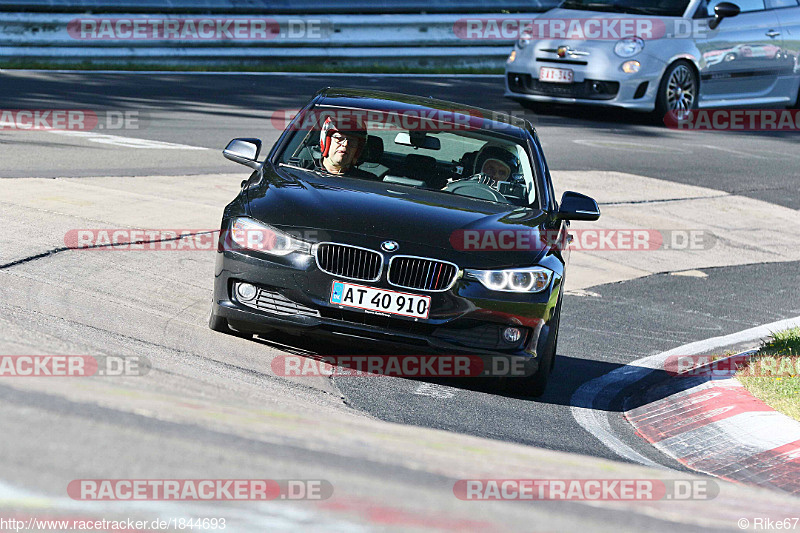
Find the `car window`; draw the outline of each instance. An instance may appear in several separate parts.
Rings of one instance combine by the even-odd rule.
[[[347,176],[432,190],[446,194],[458,194],[495,202],[526,206],[536,203],[535,168],[524,142],[504,134],[459,123],[418,122],[425,127],[408,129],[399,126],[406,123],[394,113],[378,111],[370,114],[368,119],[358,121],[357,131],[363,140],[356,171]],[[341,124],[354,122],[346,115],[354,110],[338,110],[334,108],[319,108],[318,117],[312,117],[315,110],[308,111],[309,117],[302,120],[303,127],[298,126],[277,161],[286,164],[322,171],[320,145],[320,117],[331,114]]]
[[[551,203],[554,205],[557,203],[558,199],[556,198],[551,177],[549,171],[549,166],[547,165],[546,158],[543,153],[539,155],[542,159],[543,166],[545,169],[546,177],[546,181],[548,188],[548,195],[549,193]],[[534,137],[537,143],[541,147],[541,142],[538,137],[538,134],[534,132]]]
[[[682,16],[687,8],[690,0],[565,0],[559,7],[566,9],[619,13],[665,16]]]
[[[767,7],[770,9],[777,9],[789,7],[797,7],[798,5],[797,0],[767,0]]]
[[[760,11],[764,10],[765,8],[764,0],[735,0],[732,2],[739,7],[741,13]],[[707,7],[707,16],[712,17],[715,15],[714,8],[717,4],[731,0],[709,0]]]

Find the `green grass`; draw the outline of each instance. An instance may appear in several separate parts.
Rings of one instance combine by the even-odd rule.
[[[771,339],[763,343],[758,353],[738,378],[752,395],[760,399],[781,413],[800,421],[800,328],[793,328],[785,331],[774,333]]]
[[[168,63],[146,63],[98,62],[82,61],[76,62],[44,61],[21,59],[0,61],[0,69],[69,70],[169,71],[174,72],[286,72],[309,73],[364,73],[385,74],[389,73],[406,74],[503,74],[503,68],[486,68],[431,65],[427,66],[384,63],[352,63],[344,62],[340,63],[333,61],[325,63],[311,62],[270,62],[248,63],[210,63],[206,64],[194,63],[181,64],[172,62]]]

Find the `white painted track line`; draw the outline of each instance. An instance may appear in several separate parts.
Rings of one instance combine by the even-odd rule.
[[[654,371],[663,369],[665,361],[671,356],[699,354],[746,342],[751,342],[767,337],[775,332],[795,327],[800,327],[800,316],[759,326],[731,334],[689,343],[664,352],[639,359],[586,383],[576,390],[571,399],[571,409],[573,417],[583,428],[620,457],[649,466],[656,466],[654,462],[640,454],[619,439],[611,429],[606,409],[612,400],[620,391],[642,379]]]
[[[45,130],[50,133],[71,137],[80,138],[94,143],[138,149],[156,149],[179,150],[209,150],[208,148],[146,139],[128,137],[85,131]]]

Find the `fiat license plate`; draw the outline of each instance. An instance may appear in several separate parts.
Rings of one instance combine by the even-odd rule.
[[[543,82],[564,83],[573,83],[573,71],[569,69],[565,69],[548,67],[541,67],[539,75],[539,81]]]

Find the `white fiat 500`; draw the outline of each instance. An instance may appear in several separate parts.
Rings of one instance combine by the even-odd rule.
[[[530,21],[507,60],[505,96],[521,102],[552,102],[616,106],[664,115],[670,111],[731,106],[792,106],[798,103],[800,39],[800,8],[796,0],[567,0],[558,7]]]

